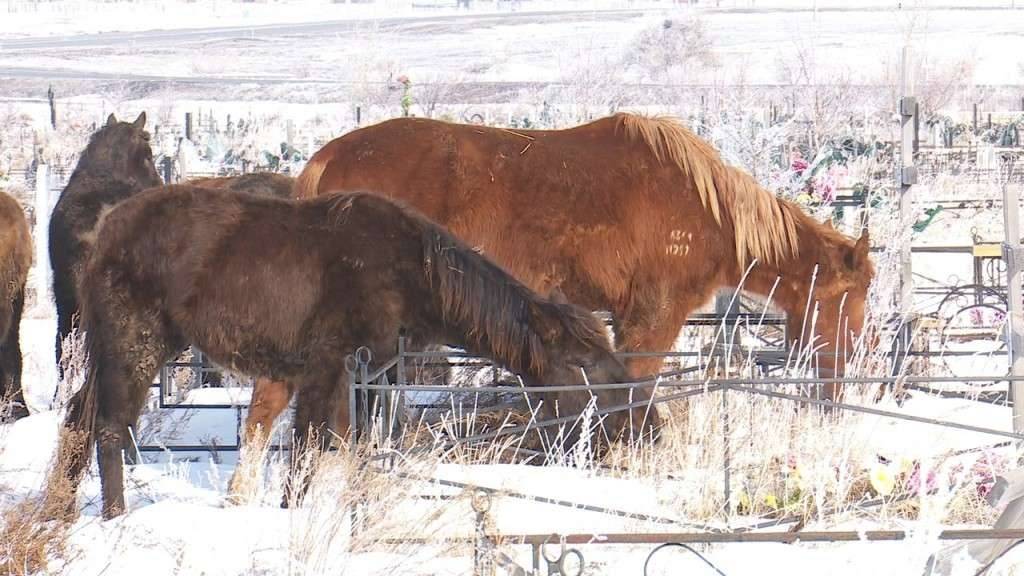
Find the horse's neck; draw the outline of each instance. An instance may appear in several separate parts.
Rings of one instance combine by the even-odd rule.
[[[743,290],[761,296],[770,304],[785,311],[789,318],[803,318],[807,310],[809,296],[813,287],[820,284],[820,276],[822,271],[817,269],[815,263],[817,258],[805,251],[795,256],[788,256],[777,262],[771,263],[758,263],[751,267],[744,278],[744,270],[740,270],[736,280],[736,286],[742,285]],[[805,233],[800,231],[800,247],[814,246],[807,243],[817,241],[813,238],[804,238]]]
[[[131,189],[149,187],[145,184],[141,183],[135,175],[120,175],[111,171],[107,171],[90,166],[90,167],[77,167],[70,177],[63,193],[64,196],[75,196],[84,195],[93,196],[100,192],[107,193],[113,189]]]

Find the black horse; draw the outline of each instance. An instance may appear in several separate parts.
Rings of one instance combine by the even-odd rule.
[[[56,306],[57,322],[56,361],[61,374],[62,343],[72,329],[78,309],[76,287],[104,216],[113,206],[143,190],[163,184],[154,165],[149,133],[144,130],[147,115],[143,111],[134,122],[119,122],[112,113],[102,128],[92,135],[54,209],[49,224],[49,254],[53,275],[53,290]]]

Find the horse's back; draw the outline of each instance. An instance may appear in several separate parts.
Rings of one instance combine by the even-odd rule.
[[[635,147],[616,136],[612,121],[600,121],[567,130],[519,131],[416,119],[396,119],[355,131],[335,139],[310,161],[328,161],[319,182],[318,193],[364,189],[407,203],[490,256],[534,289],[542,292],[563,285],[574,299],[590,306],[605,307],[622,291],[624,280],[638,264],[639,245],[660,231],[665,210],[649,200],[658,176],[646,159],[636,154]]]
[[[117,303],[108,298],[110,278],[131,278],[112,291],[168,319],[184,340],[198,344],[219,363],[246,370],[245,357],[275,357],[282,361],[298,346],[317,356],[337,352],[338,334],[353,330],[372,335],[375,325],[387,326],[378,303],[400,292],[405,298],[424,283],[421,266],[408,276],[410,266],[422,262],[423,246],[419,236],[420,221],[400,207],[377,196],[357,195],[327,196],[309,201],[290,201],[188,186],[174,186],[153,190],[127,200],[112,211],[104,225],[87,275],[88,299],[113,310]]]
[[[295,179],[284,175],[271,172],[256,172],[236,176],[203,178],[191,180],[186,184],[207,188],[222,189],[262,196],[285,198],[290,198]]]

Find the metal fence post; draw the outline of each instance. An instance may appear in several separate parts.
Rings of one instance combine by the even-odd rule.
[[[1007,334],[1011,373],[1014,377],[1024,375],[1024,314],[1022,296],[1022,265],[1024,258],[1020,240],[1018,189],[1015,185],[1006,181],[1003,186],[1005,243],[1004,248],[1004,258],[1007,268],[1008,313]],[[1010,396],[1013,400],[1013,431],[1018,432],[1024,431],[1024,381],[1012,381],[1010,385]]]
[[[357,449],[358,431],[357,411],[356,408],[358,396],[357,395],[357,378],[356,374],[357,366],[357,362],[354,355],[348,355],[345,359],[345,367],[347,374],[349,406],[348,404],[349,420],[349,429],[350,453],[355,454]]]
[[[723,465],[723,482],[726,518],[727,521],[732,512],[731,493],[731,455],[730,426],[728,410],[728,396],[729,384],[723,384],[721,389],[722,397],[723,445],[724,454]]]
[[[471,505],[475,513],[474,561],[473,576],[495,576],[495,571],[494,545],[487,533],[488,515],[491,505],[490,495],[481,489],[473,493]]]
[[[916,129],[918,109],[916,98],[912,97],[913,85],[911,49],[904,45],[901,58],[901,97],[898,104],[901,126],[900,161],[896,176],[899,187],[899,218],[900,226],[911,226],[914,217],[913,210],[912,187],[917,181],[917,169],[914,162],[916,147]],[[901,237],[899,264],[900,276],[900,289],[898,305],[899,327],[894,344],[895,351],[892,364],[892,375],[900,375],[903,371],[903,365],[908,356],[911,334],[908,330],[913,302],[912,239],[912,230],[907,230],[906,235]]]
[[[44,303],[49,299],[51,266],[49,260],[48,241],[49,235],[48,231],[51,209],[48,165],[41,163],[37,166],[36,175],[35,204],[35,253],[36,303]]]
[[[911,55],[909,46],[904,46],[902,54],[902,74],[901,91],[903,95],[899,102],[898,109],[901,121],[900,165],[896,175],[900,191],[898,200],[901,225],[909,225],[913,219],[911,190],[917,179],[917,169],[914,163],[914,128],[918,109],[915,97],[913,97]],[[906,322],[912,306],[913,283],[910,236],[901,243],[900,254],[900,291],[899,310],[901,322]]]

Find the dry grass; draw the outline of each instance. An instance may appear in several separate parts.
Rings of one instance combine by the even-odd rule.
[[[787,400],[730,391],[724,400],[720,391],[658,405],[665,424],[659,445],[617,445],[601,460],[591,460],[556,451],[542,432],[534,431],[434,452],[446,463],[485,464],[528,461],[593,469],[595,473],[654,483],[667,511],[692,521],[742,525],[758,517],[791,518],[825,527],[856,519],[891,525],[908,519],[948,524],[989,524],[996,513],[978,494],[978,479],[955,473],[958,467],[971,467],[978,455],[883,454],[899,461],[882,465],[863,415],[846,411],[831,412]],[[396,441],[375,436],[372,441],[401,451],[417,446],[437,446],[443,442],[532,421],[538,407],[511,413],[484,413],[479,405],[452,405],[449,414],[430,424],[422,420],[406,424]],[[890,295],[896,290],[895,253],[890,251],[876,259],[878,274],[869,299],[867,333],[892,334],[886,322],[895,310]],[[710,377],[756,377],[757,371],[750,348],[731,345],[742,338],[727,339],[719,329],[709,346],[707,336],[690,334],[686,349],[711,348],[720,341],[726,348]],[[883,336],[874,346],[862,337],[847,366],[847,376],[889,375],[891,340]],[[903,393],[899,386],[859,385],[846,387],[843,402],[895,411]],[[774,376],[805,377],[813,375],[814,348],[796,351]],[[807,395],[807,388],[770,386],[770,390]],[[731,491],[726,502],[724,479],[727,452]],[[678,389],[659,390],[660,395],[675,393]],[[898,245],[895,238],[878,240]],[[914,340],[928,337],[924,334],[914,334]],[[526,454],[520,448],[537,451]]]
[[[26,498],[3,510],[0,531],[0,573],[23,575],[44,571],[51,574],[50,563],[56,560],[68,560],[68,533],[77,516],[74,489],[65,474],[50,474],[42,493]],[[67,454],[58,455],[58,461],[66,460]],[[62,445],[66,447],[73,446],[73,441]]]

